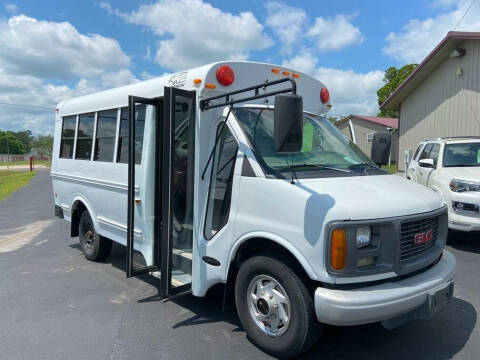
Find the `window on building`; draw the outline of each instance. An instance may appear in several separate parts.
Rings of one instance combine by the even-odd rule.
[[[141,164],[143,142],[145,118],[146,105],[142,104],[135,105],[136,112],[135,133],[135,164]],[[129,132],[128,115],[128,108],[126,107],[121,109],[121,118],[119,138],[118,145],[117,158],[117,162],[124,163],[128,163],[128,136]]]
[[[372,143],[373,141],[374,133],[368,133],[367,136],[367,143]]]
[[[92,148],[93,140],[92,142],[93,137],[95,117],[95,113],[85,114],[79,115],[78,129],[77,134],[77,141],[75,158],[80,159],[89,160],[91,157]]]
[[[60,158],[72,158],[73,154],[74,141],[75,135],[76,120],[76,116],[76,115],[63,117],[62,131],[59,155]]]
[[[229,129],[228,126],[220,124],[217,133],[217,137],[220,136],[212,164],[211,178],[210,182],[208,203],[204,234],[207,239],[211,239],[216,233],[224,227],[228,220],[229,215],[232,189],[233,178],[235,162],[237,155],[238,147],[237,143]]]
[[[97,125],[96,137],[95,142],[95,149],[94,160],[99,161],[112,162],[114,152],[115,140],[117,117],[118,110],[115,109],[98,112]]]

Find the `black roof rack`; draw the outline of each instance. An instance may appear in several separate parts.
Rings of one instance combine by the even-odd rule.
[[[200,100],[200,110],[203,111],[208,109],[231,105],[238,103],[256,99],[264,98],[284,93],[290,93],[296,94],[296,84],[295,80],[288,78],[278,79],[280,80],[269,81],[267,80],[263,83],[242,89],[207,98]],[[266,88],[277,84],[283,83],[286,82],[291,82],[291,87],[274,91],[259,94],[260,89],[266,90]],[[241,98],[237,99],[234,99],[230,96],[243,93],[249,91],[254,91],[254,95]],[[225,99],[220,102],[215,102],[211,104],[212,100],[222,99],[223,98]]]

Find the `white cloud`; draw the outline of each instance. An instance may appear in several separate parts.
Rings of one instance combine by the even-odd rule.
[[[266,2],[267,16],[265,23],[267,26],[271,27],[278,37],[282,45],[281,50],[281,54],[291,54],[292,48],[296,43],[300,43],[304,23],[306,19],[306,15],[303,9],[288,6],[282,3],[276,2]]]
[[[121,49],[117,41],[95,34],[84,35],[79,33],[71,24],[65,22],[59,23],[38,20],[21,15],[6,20],[0,19],[0,102],[5,103],[54,108],[57,103],[65,99],[138,81],[127,67],[130,63],[130,59]],[[52,111],[31,108],[0,105],[0,129],[8,129],[12,130],[29,129],[36,133],[52,133],[55,113]]]
[[[454,10],[442,13],[435,17],[431,17],[423,20],[413,19],[406,23],[403,27],[401,31],[389,33],[386,38],[386,45],[383,49],[383,53],[403,63],[419,63],[441,40],[449,31],[453,30],[464,14],[471,2],[463,0],[458,1],[448,0],[437,1],[437,6],[446,7],[454,5]],[[480,31],[480,2],[477,1],[470,9],[466,16],[462,20],[456,31]]]
[[[324,51],[338,50],[347,46],[355,44],[360,44],[365,40],[359,29],[349,21],[354,17],[341,14],[339,14],[334,17],[325,18],[317,17],[312,27],[306,33],[307,36],[315,39],[316,46],[319,50]]]
[[[272,41],[264,32],[264,28],[251,12],[242,12],[237,15],[222,11],[200,0],[160,0],[156,3],[140,6],[137,11],[128,14],[122,13],[105,2],[99,5],[108,11],[124,18],[127,22],[148,27],[160,38],[158,44],[155,58],[158,64],[170,70],[176,70],[188,68],[219,60],[243,60],[248,58],[250,51],[264,49],[271,45]]]
[[[11,14],[16,14],[18,11],[18,7],[17,5],[12,3],[9,3],[4,6],[4,7],[7,12]]]
[[[308,49],[303,49],[300,54],[289,60],[284,62],[282,65],[301,71],[313,76],[325,84],[329,90],[333,107],[329,114],[333,116],[346,116],[351,114],[370,115],[375,115],[379,112],[376,92],[383,84],[384,72],[379,70],[362,73],[358,73],[351,70],[345,70],[323,67],[316,67],[317,59]]]
[[[30,17],[21,15],[12,17],[7,20],[0,20],[0,66],[9,72],[46,78],[65,79],[71,79],[77,77],[90,77],[99,76],[106,71],[115,71],[127,67],[130,63],[130,58],[124,53],[116,40],[96,34],[82,35],[69,22],[58,22],[40,21]]]

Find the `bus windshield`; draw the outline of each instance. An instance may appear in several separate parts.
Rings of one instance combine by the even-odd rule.
[[[386,173],[376,166],[354,143],[349,140],[332,124],[324,117],[317,116],[304,113],[303,124],[303,144],[300,152],[291,154],[277,153],[274,146],[274,113],[273,109],[261,108],[249,108],[245,107],[232,110],[255,151],[258,160],[268,172],[288,172],[293,170],[301,177],[301,172],[306,172],[326,170],[339,172],[339,176],[349,173],[359,175],[381,174]]]

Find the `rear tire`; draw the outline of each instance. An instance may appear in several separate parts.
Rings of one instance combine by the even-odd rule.
[[[88,211],[84,211],[80,217],[79,224],[79,236],[80,246],[84,255],[88,260],[93,261],[99,261],[105,259],[109,254],[113,245],[111,240],[101,236],[95,230],[93,222],[90,215]]]
[[[245,261],[240,267],[235,284],[235,298],[238,315],[241,323],[246,331],[249,338],[254,344],[266,352],[276,357],[285,358],[295,357],[309,349],[318,339],[321,333],[322,325],[316,319],[313,300],[305,284],[290,267],[283,262],[268,256],[256,256]]]

